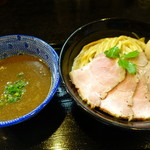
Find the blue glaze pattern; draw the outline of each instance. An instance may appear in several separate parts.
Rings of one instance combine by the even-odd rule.
[[[41,59],[47,64],[50,69],[50,70],[52,73],[52,86],[46,99],[35,109],[31,112],[19,118],[13,120],[5,121],[0,121],[0,127],[10,126],[11,125],[19,123],[30,118],[36,114],[42,109],[43,109],[45,105],[47,105],[52,98],[56,91],[59,85],[60,81],[60,79],[58,67],[58,56],[54,49],[47,43],[40,39],[32,36],[22,35],[7,35],[5,36],[1,36],[0,39],[0,59],[2,59],[10,56],[19,55],[25,54],[30,55],[37,57]]]

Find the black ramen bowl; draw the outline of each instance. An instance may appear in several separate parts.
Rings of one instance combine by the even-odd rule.
[[[125,35],[130,36],[135,38],[138,37],[145,37],[146,43],[150,36],[150,24],[142,22],[135,20],[124,19],[112,18],[107,18],[89,23],[79,28],[69,36],[69,37],[64,44],[61,51],[60,56],[59,65],[60,73],[62,80],[63,83],[67,91],[79,106],[88,113],[92,116],[99,121],[109,125],[112,125],[123,128],[137,130],[150,130],[150,120],[148,121],[130,121],[116,118],[96,109],[92,109],[84,102],[82,100],[78,94],[77,91],[74,86],[70,80],[69,75],[69,73],[73,64],[74,59],[79,53],[84,45],[102,38],[109,37],[113,37],[121,35]]]

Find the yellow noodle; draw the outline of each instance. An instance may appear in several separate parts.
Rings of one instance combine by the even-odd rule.
[[[127,53],[133,51],[138,50],[139,52],[144,51],[146,45],[144,41],[145,41],[145,38],[142,38],[138,39],[123,35],[122,35],[118,37],[105,38],[92,42],[84,46],[79,54],[74,60],[73,67],[72,65],[72,70],[78,69],[81,68],[89,63],[95,57],[101,53],[115,46],[118,46],[121,51],[121,53]]]

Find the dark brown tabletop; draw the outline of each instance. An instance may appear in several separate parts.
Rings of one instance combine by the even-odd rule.
[[[34,117],[20,124],[9,127],[1,128],[0,131],[0,150],[94,150],[123,149],[150,149],[150,132],[146,131],[131,131],[110,126],[97,121],[88,114],[79,108],[77,105],[66,92],[61,83],[54,97],[44,109]],[[53,48],[57,51],[58,55],[64,42],[73,31],[86,23],[104,18],[117,17],[134,19],[150,23],[150,0],[0,0],[0,35],[17,34],[23,34],[35,36],[44,40],[53,46]]]

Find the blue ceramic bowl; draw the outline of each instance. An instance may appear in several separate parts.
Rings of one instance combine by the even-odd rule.
[[[43,60],[48,66],[49,67],[52,74],[52,86],[50,91],[49,92],[47,97],[46,98],[39,106],[29,113],[23,116],[13,120],[4,121],[0,121],[0,127],[3,127],[13,125],[19,123],[28,119],[32,117],[36,114],[41,110],[43,109],[45,105],[47,105],[52,98],[56,91],[59,85],[60,79],[58,68],[58,56],[54,49],[48,44],[42,40],[38,38],[32,36],[22,35],[8,35],[4,36],[1,36],[0,39],[0,59],[7,58],[5,57],[16,55],[26,54],[30,55],[35,56]]]

